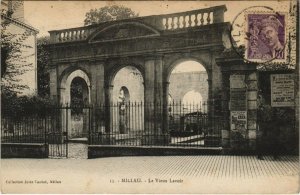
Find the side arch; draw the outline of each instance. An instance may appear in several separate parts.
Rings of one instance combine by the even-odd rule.
[[[68,69],[64,71],[60,79],[60,103],[63,104],[70,104],[71,99],[70,94],[70,92],[71,84],[74,78],[79,77],[83,79],[88,87],[88,103],[92,102],[91,101],[91,83],[90,78],[86,72],[79,68],[76,69],[72,68],[73,69]]]

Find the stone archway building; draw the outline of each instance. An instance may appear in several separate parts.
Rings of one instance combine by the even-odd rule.
[[[142,73],[144,84],[144,103],[160,103],[165,106],[158,108],[145,108],[145,133],[150,130],[146,128],[149,124],[154,123],[153,115],[167,121],[167,106],[169,90],[169,81],[170,75],[175,66],[183,61],[190,60],[196,61],[203,65],[207,72],[208,90],[207,99],[211,100],[215,98],[215,94],[219,94],[222,87],[222,77],[221,68],[217,65],[216,60],[224,50],[223,42],[228,40],[229,35],[230,23],[224,21],[224,13],[227,9],[225,5],[179,13],[144,17],[108,22],[77,28],[50,31],[50,36],[51,42],[49,48],[51,52],[50,91],[51,97],[57,100],[61,103],[66,103],[68,98],[68,75],[75,74],[76,71],[81,71],[83,77],[88,83],[90,94],[90,102],[92,105],[109,104],[112,100],[113,80],[117,72],[125,66],[132,66],[138,69]],[[167,134],[168,123],[166,122],[158,126],[154,126],[157,134]],[[208,108],[210,115],[214,114],[213,106],[209,104]],[[105,112],[109,116],[109,108]]]

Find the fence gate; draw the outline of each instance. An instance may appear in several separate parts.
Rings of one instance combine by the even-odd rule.
[[[62,108],[57,108],[53,110],[53,113],[51,113],[51,117],[48,120],[47,128],[46,126],[47,132],[46,130],[47,139],[46,139],[49,149],[49,157],[52,158],[67,158],[68,156],[68,123],[69,109],[66,107],[60,107]]]

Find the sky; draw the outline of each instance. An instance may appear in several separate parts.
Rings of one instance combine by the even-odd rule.
[[[289,3],[288,1],[183,1],[112,1],[25,1],[24,4],[25,20],[35,28],[39,30],[38,37],[49,35],[47,31],[53,30],[83,26],[83,22],[85,18],[85,14],[91,9],[98,8],[108,5],[119,4],[129,7],[141,16],[156,15],[180,12],[199,9],[213,6],[226,5],[228,10],[225,14],[225,21],[232,22],[236,15],[244,9],[254,5],[261,6],[269,6],[280,11],[288,11]]]

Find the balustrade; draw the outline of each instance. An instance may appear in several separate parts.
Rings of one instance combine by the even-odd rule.
[[[216,23],[224,22],[224,13],[227,9],[226,6],[222,5],[220,6],[212,7],[208,8],[190,11],[172,14],[171,14],[156,16],[154,17],[159,17],[160,20],[161,18],[161,22],[157,22],[157,23],[153,25],[155,26],[159,29],[164,30],[173,30],[187,28],[194,27]]]
[[[85,40],[91,32],[88,28],[87,30],[86,27],[81,27],[83,28],[70,29],[55,31],[51,31],[50,34],[52,42],[63,42],[76,41]]]
[[[226,6],[222,5],[223,6],[219,6],[202,9],[184,12],[172,14],[141,17],[133,20],[139,20],[145,23],[153,26],[159,30],[170,31],[180,29],[195,27],[216,23],[224,22],[224,13],[226,10]],[[98,26],[84,26],[84,27],[68,29],[54,31],[50,31],[51,42],[54,43],[66,42],[86,40],[86,39]],[[111,21],[114,22],[119,22],[117,21]]]
[[[161,20],[163,20],[164,30],[174,30],[179,29],[186,28],[211,24],[211,21],[213,21],[213,12],[201,12],[201,10],[197,11],[199,12],[186,13],[186,12],[181,15],[177,14],[167,15]]]

